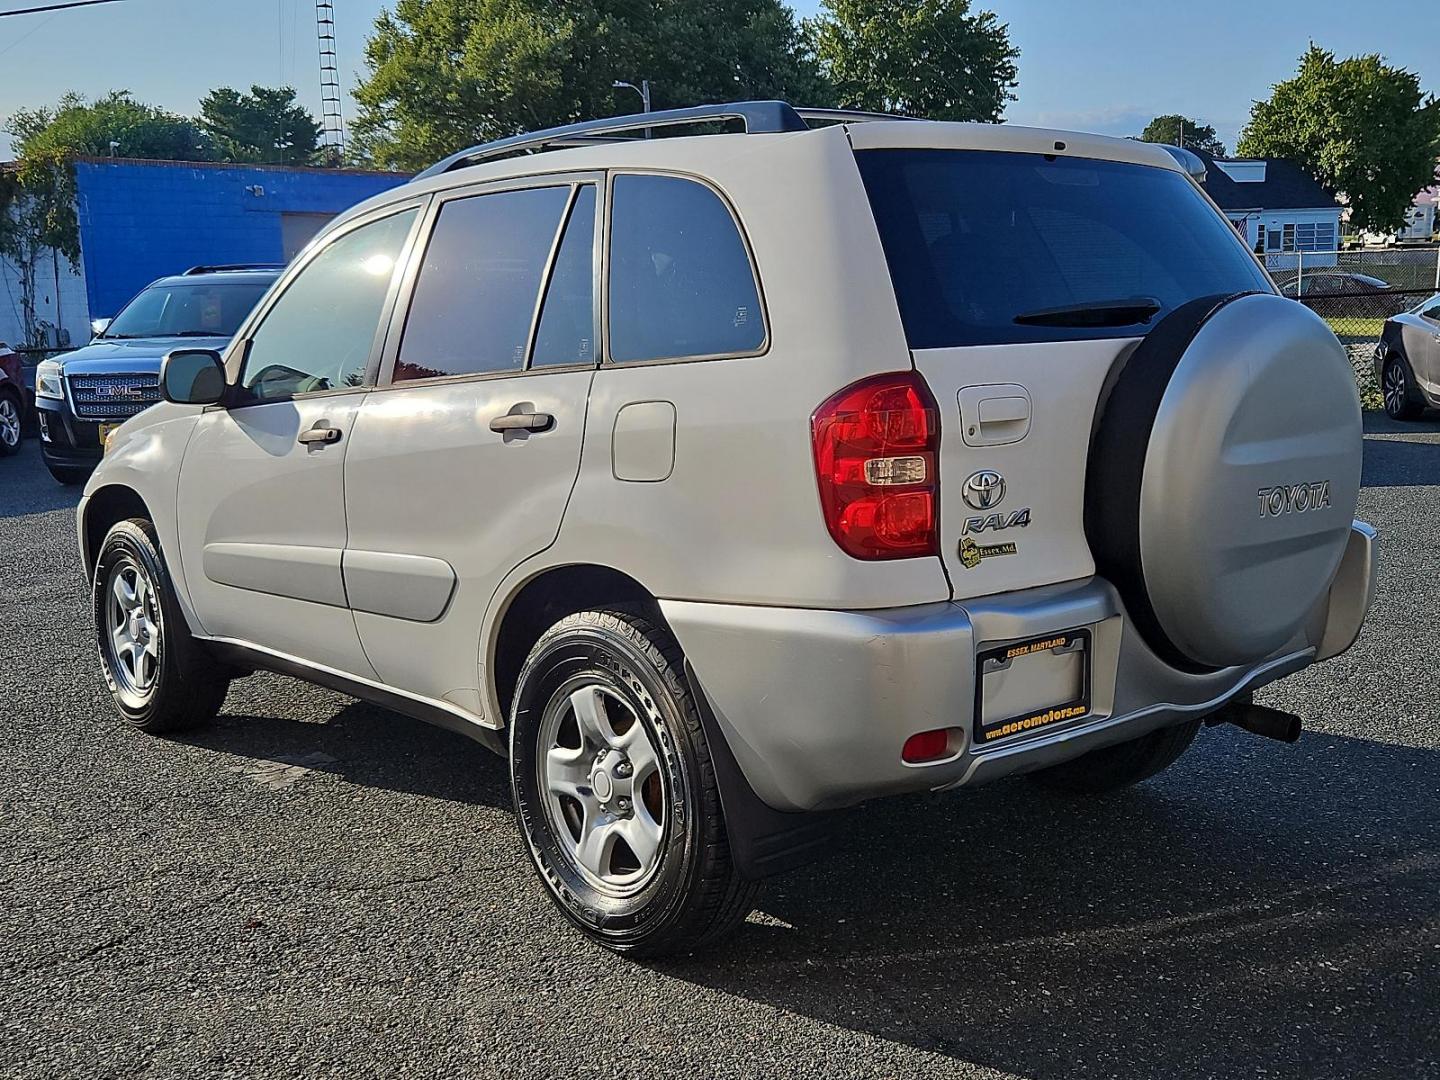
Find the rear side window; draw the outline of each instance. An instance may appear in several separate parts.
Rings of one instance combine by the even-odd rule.
[[[766,334],[757,285],[747,250],[732,214],[718,196],[703,184],[678,177],[622,174],[614,179],[610,232],[609,342],[612,361],[623,362],[752,354],[764,345]]]
[[[530,331],[544,271],[571,193],[569,185],[492,193],[452,200],[442,206],[419,271],[393,375],[395,381],[520,370],[524,367]]]
[[[937,150],[870,150],[856,154],[878,226],[910,345],[919,348],[1139,335],[1179,304],[1203,295],[1272,289],[1234,231],[1180,172],[1133,164],[1004,152]],[[1159,305],[1147,323],[1112,325],[1034,325],[1032,315],[1074,305],[1100,305],[1146,297]]]

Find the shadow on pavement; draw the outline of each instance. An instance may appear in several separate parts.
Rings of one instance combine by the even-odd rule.
[[[1364,416],[1365,441],[1362,486],[1371,487],[1432,486],[1440,484],[1440,423],[1435,413],[1427,413],[1425,419],[1412,422],[1393,421],[1383,413],[1367,412]]]
[[[251,759],[257,763],[285,762],[302,764],[314,771],[330,773],[358,786],[416,794],[448,801],[510,809],[509,772],[504,761],[471,740],[372,705],[357,702],[342,707],[323,723],[224,711],[211,726],[176,737],[178,742]]]
[[[1374,410],[1367,410],[1362,413],[1363,429],[1365,435],[1378,434],[1413,435],[1418,434],[1440,434],[1440,411],[1428,410],[1416,421],[1395,421],[1382,411]]]
[[[73,509],[78,503],[83,489],[81,485],[62,486],[49,473],[44,464],[37,439],[27,439],[22,444],[20,451],[12,457],[0,457],[0,518],[12,518],[65,509]]]
[[[661,968],[681,978],[846,1028],[1029,1077],[1376,1076],[1440,1075],[1440,1037],[1431,1000],[1440,968],[1440,754],[1344,737],[1309,735],[1295,748],[1274,747],[1222,729],[1203,733],[1200,744],[1165,777],[1139,789],[1091,801],[1062,800],[1016,780],[971,792],[879,803],[856,816],[838,858],[774,883],[759,902],[767,918],[747,925],[720,953]]]

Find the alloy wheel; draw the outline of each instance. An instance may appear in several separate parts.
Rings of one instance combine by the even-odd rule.
[[[642,887],[658,868],[666,825],[666,784],[649,731],[632,706],[611,689],[595,681],[568,682],[550,700],[541,724],[537,770],[541,796],[552,833],[575,868],[596,888],[612,895],[627,895]]]
[[[1400,363],[1393,361],[1385,368],[1382,391],[1386,410],[1393,416],[1398,416],[1403,412],[1407,403],[1407,393],[1405,373]]]
[[[21,440],[21,423],[19,411],[12,399],[7,396],[0,396],[0,442],[12,449],[18,446]]]
[[[147,573],[135,560],[121,557],[110,569],[105,586],[105,632],[106,660],[114,678],[126,692],[140,698],[147,698],[154,689],[159,670],[162,628],[157,593]]]

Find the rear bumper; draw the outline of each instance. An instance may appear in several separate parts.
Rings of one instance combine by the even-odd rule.
[[[1375,532],[1358,522],[1331,593],[1304,632],[1262,663],[1198,675],[1175,670],[1157,658],[1131,629],[1118,594],[1108,582],[1095,578],[974,600],[873,611],[824,611],[665,601],[661,605],[746,781],[764,804],[781,812],[837,808],[882,795],[955,787],[1040,768],[1218,709],[1232,698],[1342,651],[1353,643],[1375,591]],[[971,731],[976,707],[976,655],[987,648],[1076,628],[1090,629],[1092,676],[1089,713],[993,744],[975,745]],[[916,766],[901,761],[901,746],[914,733],[944,727],[960,729],[959,750],[945,761]]]

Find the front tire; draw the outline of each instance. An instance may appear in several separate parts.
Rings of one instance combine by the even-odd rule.
[[[1397,421],[1407,421],[1417,419],[1423,411],[1423,403],[1416,388],[1407,363],[1403,357],[1397,354],[1390,357],[1384,365],[1381,386],[1385,410],[1388,416]]]
[[[732,863],[713,764],[693,697],[684,677],[682,651],[668,630],[635,611],[617,609],[576,613],[559,621],[538,640],[520,674],[510,723],[512,784],[517,818],[536,870],[558,908],[591,939],[616,952],[649,957],[694,950],[726,934],[751,911],[756,885],[740,877]]]
[[[151,522],[138,518],[119,522],[109,530],[98,553],[92,587],[93,614],[102,669],[119,713],[133,728],[152,733],[183,730],[208,722],[219,712],[228,688],[227,670],[213,660],[189,632]]]
[[[1194,741],[1202,722],[1197,719],[1156,730],[1131,741],[1091,751],[1069,761],[1029,774],[1030,779],[1040,786],[1073,794],[1099,794],[1134,785],[1157,774],[1175,762]]]
[[[0,456],[10,456],[18,453],[21,447],[23,426],[23,413],[20,400],[17,395],[6,392],[0,394]]]

